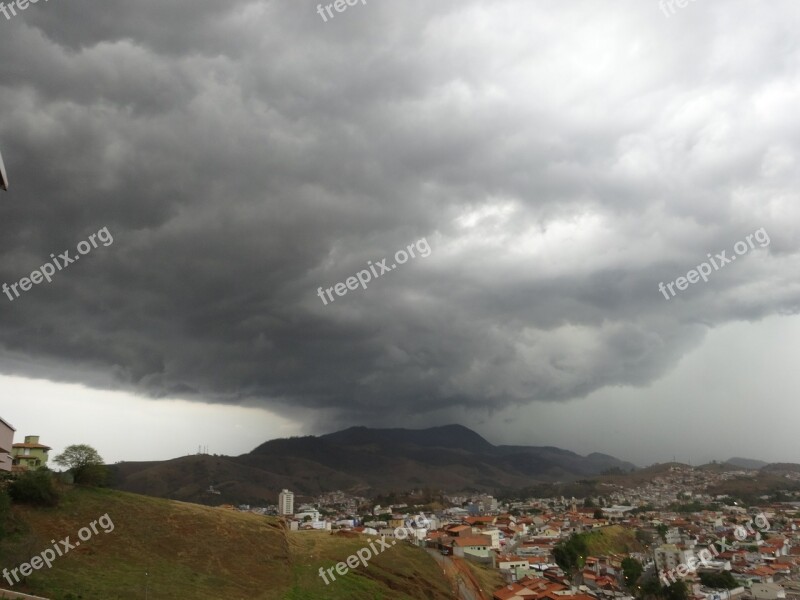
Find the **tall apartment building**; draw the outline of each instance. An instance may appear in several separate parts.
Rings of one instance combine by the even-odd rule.
[[[12,462],[10,454],[12,453],[13,440],[15,429],[11,425],[1,418],[0,419],[0,471],[12,471]]]
[[[278,498],[278,511],[281,516],[294,515],[294,494],[290,491],[286,489],[283,489]]]

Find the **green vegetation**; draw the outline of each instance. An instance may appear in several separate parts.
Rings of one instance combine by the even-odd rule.
[[[601,472],[601,475],[606,476],[621,475],[625,475],[626,471],[619,467],[611,467]],[[634,472],[632,468],[630,472]]]
[[[95,449],[85,444],[67,446],[62,454],[55,457],[54,462],[60,466],[67,468],[73,475],[76,484],[94,486],[104,485],[108,479],[108,470],[104,465],[103,459]]]
[[[11,498],[5,490],[0,489],[0,542],[6,535],[6,529],[11,507]]]
[[[682,579],[670,585],[662,588],[663,592],[663,598],[666,600],[688,600],[689,596],[688,586]]]
[[[589,555],[587,543],[588,534],[573,534],[570,538],[557,544],[553,551],[554,558],[559,566],[567,573],[571,574],[583,568],[586,557]]]
[[[450,598],[449,588],[433,558],[424,550],[400,544],[371,560],[367,568],[359,567],[343,576],[334,573],[337,580],[326,585],[319,575],[319,568],[332,568],[367,544],[367,539],[360,537],[342,537],[324,532],[306,532],[289,534],[290,566],[287,572],[291,579],[291,585],[281,594],[257,597],[284,600],[314,600],[321,598],[336,600],[361,599],[365,600],[382,599],[410,600],[420,598],[433,598],[443,600]],[[264,578],[265,586],[268,579]]]
[[[641,563],[635,559],[627,556],[622,562],[622,568],[626,587],[629,589],[633,589],[638,582],[643,572],[643,567]]]
[[[657,525],[656,530],[663,542],[666,542],[666,535],[669,529],[664,523]]]
[[[720,505],[716,503],[705,504],[695,501],[685,503],[674,503],[669,506],[668,510],[681,513],[692,513],[704,511],[715,511],[720,509]]]
[[[700,580],[704,586],[715,589],[734,589],[739,585],[730,572],[725,571],[720,573],[704,572],[700,573]]]
[[[578,481],[567,483],[542,483],[530,486],[526,486],[512,489],[508,488],[495,489],[495,496],[502,501],[523,501],[527,498],[535,497],[542,498],[563,496],[567,498],[585,498],[589,496],[597,496],[600,494],[599,487],[599,481],[595,480],[578,480]]]
[[[56,486],[52,472],[45,468],[41,468],[34,471],[28,471],[15,477],[8,485],[8,492],[10,497],[14,502],[39,506],[58,506],[60,499],[60,494]]]
[[[640,592],[642,598],[649,599],[655,598],[661,600],[688,600],[689,596],[689,592],[686,584],[682,579],[668,586],[662,586],[658,579],[651,577],[642,583]]]
[[[300,600],[324,598],[332,600],[383,600],[450,599],[449,588],[433,558],[426,551],[401,543],[372,560],[367,568],[360,567],[327,586],[318,575],[319,567],[331,568],[367,544],[365,538],[336,536],[325,532],[288,532],[279,520],[252,514],[177,502],[104,489],[76,486],[65,491],[58,507],[45,508],[15,504],[11,508],[15,529],[0,545],[3,566],[13,568],[51,546],[50,539],[60,540],[68,536],[75,542],[78,531],[107,513],[114,525],[113,532],[100,532],[54,562],[52,568],[36,571],[13,589],[57,600],[131,600],[144,598],[146,588],[150,597],[162,600],[210,600],[247,598],[251,600]]]
[[[650,504],[649,504],[637,507],[630,512],[633,514],[638,515],[643,513],[652,512],[656,509],[655,508],[654,506]]]
[[[644,549],[636,539],[634,530],[617,525],[605,527],[583,534],[581,534],[587,536],[587,544],[590,555],[605,555],[615,553],[625,554],[636,551],[641,551]]]
[[[720,482],[716,485],[708,488],[707,493],[714,495],[725,495],[729,496],[725,503],[732,504],[734,500],[740,506],[747,507],[757,505],[763,502],[761,496],[765,495],[772,496],[779,493],[789,494],[794,491],[800,490],[800,482],[794,481],[788,481],[778,472],[762,471],[757,472],[756,477],[748,476],[739,476]]]
[[[488,566],[466,560],[462,562],[472,573],[475,579],[483,590],[496,590],[503,587],[507,584],[503,576],[499,570],[493,569]]]
[[[652,545],[654,541],[653,535],[649,532],[645,530],[641,529],[637,529],[635,535],[637,541],[642,544],[646,546]]]
[[[605,555],[613,553],[621,553],[626,554],[630,552],[644,550],[637,540],[634,531],[620,526],[615,525],[597,529],[586,533],[574,534],[565,541],[559,542],[554,549],[554,555],[559,566],[567,572],[573,572],[582,568],[586,557],[592,555]]]

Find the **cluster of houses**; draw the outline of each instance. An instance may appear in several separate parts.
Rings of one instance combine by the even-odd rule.
[[[768,523],[767,527],[733,546],[737,529],[748,520],[748,512],[737,506],[691,513],[677,513],[664,509],[637,510],[632,506],[579,507],[576,501],[555,498],[536,501],[537,510],[501,512],[509,506],[499,506],[489,500],[483,503],[483,515],[456,506],[426,516],[422,522],[406,506],[375,507],[371,514],[360,518],[323,518],[313,505],[302,505],[296,512],[282,511],[294,530],[344,530],[373,536],[394,537],[398,528],[407,528],[405,540],[455,558],[480,564],[499,573],[507,583],[493,592],[493,600],[633,600],[637,591],[624,578],[622,565],[627,556],[636,559],[642,566],[646,577],[664,580],[665,576],[720,539],[727,538],[731,543],[715,548],[713,560],[704,562],[702,567],[679,574],[687,585],[691,600],[729,600],[733,598],[761,600],[800,599],[800,583],[796,583],[800,569],[800,503],[774,503],[756,508]],[[566,574],[555,561],[555,547],[573,534],[605,529],[611,526],[629,530],[628,538],[637,540],[631,548],[611,553],[582,557],[582,570]],[[728,572],[738,585],[733,589],[711,589],[704,587],[700,574]],[[280,502],[286,510],[289,498],[285,489]]]
[[[742,586],[730,591],[730,595],[745,594],[761,600],[774,600],[796,595],[800,587],[796,582],[800,567],[800,521],[797,503],[787,502],[758,507],[762,527],[743,526],[751,521],[746,511],[738,506],[726,507],[724,511],[702,511],[688,515],[660,513],[659,517],[664,527],[663,542],[653,549],[653,561],[656,574],[666,584],[675,579],[676,572],[681,575],[681,565],[691,564],[704,554],[712,559],[704,561],[702,568],[690,570],[681,577],[689,583],[698,584],[702,572],[729,573]]]
[[[743,540],[743,523],[749,522],[749,515],[739,507],[726,507],[722,510],[682,514],[656,510],[636,515],[624,510],[600,510],[608,519],[587,519],[574,509],[561,514],[542,514],[517,520],[514,528],[511,516],[501,515],[492,524],[502,531],[501,549],[479,545],[475,536],[487,533],[481,529],[492,526],[485,520],[465,520],[464,527],[446,527],[449,535],[465,536],[468,541],[462,555],[467,558],[493,553],[491,564],[503,573],[508,583],[493,593],[494,600],[570,600],[632,598],[636,591],[624,579],[622,565],[625,558],[630,556],[642,564],[646,576],[657,578],[663,586],[680,579],[686,583],[691,600],[728,600],[732,598],[767,600],[800,597],[800,514],[795,503],[778,503],[756,509],[768,522],[763,530],[752,530],[753,534]],[[583,557],[583,569],[569,577],[555,564],[554,551],[556,544],[578,530],[602,528],[613,524],[628,529],[638,539],[653,540],[649,544],[641,543],[640,551]],[[729,573],[736,585],[731,589],[714,589],[703,586],[703,574]],[[703,551],[714,558],[701,563],[698,559]],[[457,537],[453,543],[455,555],[459,544]]]
[[[0,417],[0,471],[7,472],[21,472],[38,469],[47,465],[50,447],[39,443],[39,436],[25,436],[23,442],[14,443],[15,428],[6,421]]]

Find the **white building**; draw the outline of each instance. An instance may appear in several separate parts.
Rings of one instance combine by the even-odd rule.
[[[665,543],[669,545],[674,545],[679,544],[682,542],[680,529],[676,527],[668,529],[665,535]]]
[[[10,455],[12,451],[13,440],[15,429],[11,425],[1,418],[0,419],[0,471],[11,471],[12,460]]]
[[[301,512],[299,512],[294,515],[295,519],[302,523],[306,521],[306,517],[310,517],[308,520],[315,523],[321,521],[321,514],[315,509],[310,510],[304,510]]]
[[[664,544],[655,549],[654,555],[657,571],[671,570],[682,564],[687,563],[690,558],[694,557],[694,553],[690,550],[682,549],[673,544]]]
[[[488,536],[491,540],[490,548],[495,549],[500,549],[500,544],[501,532],[495,528],[489,529],[484,529],[480,531],[481,535]]]
[[[786,593],[783,587],[774,583],[754,583],[751,587],[751,592],[756,600],[777,600],[786,598]]]
[[[294,515],[294,494],[290,491],[286,489],[283,489],[278,498],[278,511],[279,515],[283,516]]]

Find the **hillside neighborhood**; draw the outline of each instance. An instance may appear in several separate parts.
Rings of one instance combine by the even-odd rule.
[[[489,495],[446,496],[447,508],[425,513],[425,527],[413,527],[405,542],[434,551],[449,560],[470,563],[495,572],[505,583],[490,592],[495,600],[546,600],[631,599],[662,591],[682,580],[686,587],[674,597],[698,600],[724,600],[732,598],[771,600],[800,598],[800,495],[790,491],[785,501],[764,501],[745,508],[731,498],[692,491],[725,480],[754,475],[736,467],[712,473],[677,464],[642,486],[632,488],[610,485],[603,496],[582,498],[528,498],[523,501],[501,502]],[[391,539],[416,516],[416,508],[404,503],[388,506],[375,505],[370,512],[356,514],[355,507],[364,505],[366,499],[338,492],[299,506],[293,515],[284,501],[282,514],[293,531],[347,531]],[[587,549],[608,547],[608,551],[579,555],[572,565],[564,560],[564,547],[577,538],[586,540]],[[636,580],[631,580],[625,566],[639,563]],[[275,513],[275,507],[252,509],[243,506],[238,509]],[[474,582],[476,593],[489,593]],[[285,489],[281,496],[285,500],[291,492]]]
[[[660,466],[646,476],[621,472],[592,482],[594,493],[581,497],[523,497],[499,499],[487,493],[451,493],[410,490],[400,502],[396,493],[377,502],[369,496],[333,491],[310,497],[283,488],[277,496],[276,504],[262,506],[218,504],[219,509],[280,518],[290,535],[301,536],[320,531],[332,536],[361,536],[394,545],[400,541],[426,550],[442,567],[443,576],[452,579],[456,597],[501,600],[630,600],[653,597],[669,600],[788,600],[800,598],[800,493],[797,489],[797,469],[784,465],[781,475],[787,487],[745,503],[733,495],[714,493],[721,486],[745,482],[758,477],[758,471],[726,463],[695,467],[675,463]],[[0,417],[0,469],[13,476],[46,468],[51,448],[41,443],[38,435],[25,435],[22,442],[14,442],[15,428]],[[220,493],[211,485],[207,491],[211,499]]]

